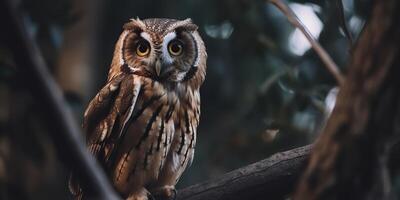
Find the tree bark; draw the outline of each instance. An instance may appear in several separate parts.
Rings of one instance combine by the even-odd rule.
[[[278,153],[268,158],[247,166],[240,168],[214,179],[179,190],[176,200],[200,200],[207,199],[230,200],[241,200],[245,199],[258,200],[262,200],[266,199],[273,200],[287,199],[287,197],[291,195],[302,172],[306,166],[309,155],[311,151],[312,145],[305,146]],[[400,144],[398,141],[393,148],[390,158],[390,167],[398,169],[400,161]]]
[[[391,189],[389,170],[387,165],[391,147],[399,139],[400,125],[400,54],[399,50],[400,38],[400,12],[400,0],[390,0],[382,1],[376,0],[371,17],[355,48],[350,64],[347,78],[339,93],[336,106],[323,132],[314,147],[306,170],[300,182],[294,199],[302,200],[325,199],[394,199]]]
[[[217,179],[194,185],[178,191],[177,200],[202,200],[206,199],[231,200],[240,200],[249,199],[253,200],[276,199],[284,199],[284,197],[293,191],[296,181],[302,170],[311,149],[311,145],[306,146],[275,154],[269,158],[247,166],[242,168],[237,169],[222,176]]]

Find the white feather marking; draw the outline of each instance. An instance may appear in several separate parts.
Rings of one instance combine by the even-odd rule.
[[[84,117],[86,117],[87,116],[89,111],[91,107],[90,103],[87,109],[86,109],[84,113]]]
[[[190,167],[192,165],[194,158],[194,153],[195,149],[194,148],[190,151],[192,151],[190,158],[188,161],[187,167]]]
[[[195,41],[197,48],[197,56],[195,60],[194,67],[198,67],[200,59],[201,53],[200,44],[202,40],[201,39],[199,35],[200,34],[195,34],[197,33],[193,34],[194,39],[195,37]]]
[[[101,138],[100,138],[102,142],[104,140],[107,135],[108,129],[108,125],[104,120],[103,124]]]
[[[130,31],[124,31],[121,36],[121,40],[120,38],[121,41],[120,50],[119,54],[120,52],[120,65],[126,64],[125,63],[124,57],[123,53],[123,50],[124,44],[123,44],[126,37],[129,32]]]
[[[176,76],[176,80],[180,80],[179,81],[183,80],[186,74],[186,72],[179,72]]]
[[[139,71],[140,71],[140,69],[132,67],[131,65],[127,65],[131,73],[133,73]]]
[[[139,78],[135,76],[134,79],[134,85],[132,101],[131,105],[129,109],[128,115],[124,121],[123,125],[122,126],[121,132],[119,133],[120,135],[123,129],[124,131],[124,128],[127,122],[131,116],[135,106],[141,86]]]
[[[176,172],[177,172],[180,166],[180,162],[179,155],[177,153],[173,153],[172,156],[172,165],[169,167],[171,167],[171,171]]]
[[[145,26],[144,22],[143,21],[138,18],[140,17],[136,17],[136,19],[131,18],[130,20],[133,21],[137,21],[135,22],[139,24],[138,25],[142,28],[146,27]]]
[[[146,40],[151,44],[151,40],[152,42],[151,37],[148,33],[144,32],[142,32],[141,31],[140,36]]]
[[[118,87],[118,85],[113,85],[112,83],[109,87],[109,89],[111,92],[116,90]]]
[[[162,48],[163,55],[162,56],[166,63],[170,64],[174,61],[173,60],[168,51],[168,45],[170,42],[172,40],[176,38],[176,34],[175,32],[171,32],[167,34],[166,34],[163,39]]]
[[[198,91],[194,91],[196,92],[193,92],[195,100],[196,100],[196,102],[200,103],[200,93]]]

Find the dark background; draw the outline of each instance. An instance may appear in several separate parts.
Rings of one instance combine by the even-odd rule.
[[[52,74],[64,92],[70,108],[74,111],[77,123],[81,123],[84,110],[90,100],[105,82],[115,45],[124,24],[131,18],[151,18],[155,17],[185,19],[190,17],[199,27],[199,31],[206,44],[208,55],[208,66],[206,80],[201,90],[202,112],[195,158],[193,164],[185,173],[178,185],[179,188],[203,181],[265,158],[274,153],[311,143],[318,134],[329,112],[329,105],[333,102],[325,97],[336,86],[336,82],[306,41],[289,23],[286,17],[276,8],[265,1],[247,0],[174,0],[167,1],[155,0],[142,1],[126,0],[107,1],[85,0],[23,0],[15,1],[24,17],[26,27],[39,46]],[[8,38],[2,38],[0,45],[0,199],[68,199],[67,178],[69,171],[60,161],[53,144],[47,135],[49,121],[40,115],[45,107],[39,107],[19,76],[12,54],[2,43]],[[298,0],[287,2],[345,73],[351,46],[340,27],[339,13],[335,1]],[[367,19],[370,8],[369,0],[343,0],[346,21],[355,41]]]

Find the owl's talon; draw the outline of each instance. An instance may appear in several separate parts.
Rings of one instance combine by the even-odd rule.
[[[148,193],[147,196],[148,200],[156,200],[154,196],[150,193]]]
[[[164,188],[166,187],[159,189],[153,193],[156,200],[175,200],[177,196],[177,191],[176,189],[172,187],[170,187]]]
[[[174,197],[170,200],[175,200],[177,196],[177,191],[174,187],[172,190],[173,194],[172,197]]]

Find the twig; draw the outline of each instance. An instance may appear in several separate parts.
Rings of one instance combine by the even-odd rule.
[[[207,199],[230,200],[238,200],[249,199],[253,200],[274,199],[284,199],[285,196],[291,193],[300,174],[311,150],[311,145],[297,148],[284,152],[278,153],[266,159],[228,173],[219,178],[191,186],[181,190],[178,193],[177,200],[202,200]]]
[[[340,20],[340,25],[346,36],[349,42],[349,46],[351,47],[353,43],[353,40],[352,35],[348,28],[344,13],[344,9],[342,0],[336,0],[336,5],[338,13]]]
[[[294,13],[287,5],[280,0],[267,0],[274,5],[283,12],[283,13],[288,19],[290,23],[301,31],[305,36],[310,43],[313,49],[314,49],[325,65],[330,73],[334,76],[337,81],[339,85],[343,85],[344,79],[344,78],[340,71],[338,67],[331,58],[328,54],[316,40]]]
[[[96,199],[113,200],[118,198],[101,169],[97,164],[95,160],[87,151],[83,141],[81,132],[74,119],[71,112],[66,106],[65,100],[61,91],[48,71],[46,65],[42,56],[34,41],[30,38],[22,22],[21,18],[13,1],[9,0],[0,0],[0,18],[2,26],[6,27],[0,33],[3,39],[6,38],[7,45],[12,50],[15,61],[18,67],[18,75],[19,81],[23,81],[36,100],[42,107],[43,114],[51,123],[48,124],[51,129],[49,136],[54,142],[60,159],[71,169],[75,169],[80,176],[84,188]]]

